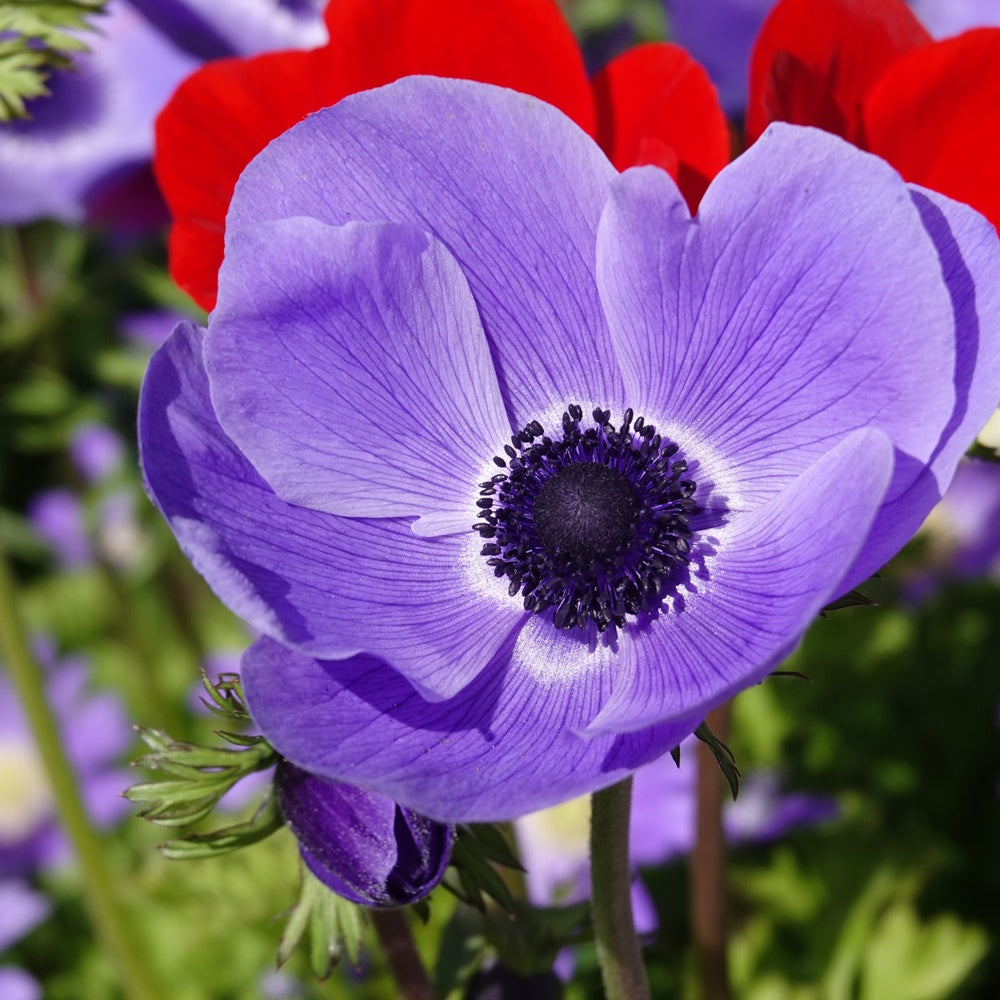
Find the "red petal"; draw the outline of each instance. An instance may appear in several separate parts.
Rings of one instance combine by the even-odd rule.
[[[1000,28],[983,28],[938,42],[900,58],[879,80],[868,95],[863,109],[868,148],[891,163],[906,178],[975,207],[1000,230],[1000,45]]]
[[[205,310],[215,305],[217,273],[222,260],[224,220],[235,185],[244,167],[272,139],[315,110],[338,99],[334,96],[327,52],[323,50],[276,52],[249,58],[219,60],[205,65],[182,83],[157,119],[153,168],[174,220],[169,245],[170,274]]]
[[[554,0],[331,0],[325,15],[332,45],[337,51],[338,71],[347,85],[346,93],[382,85],[403,76],[422,73],[494,83],[536,96],[560,108],[592,135],[594,130],[594,113],[582,55],[572,32]]]
[[[597,138],[619,171],[640,163],[652,163],[665,168],[678,183],[693,213],[711,178],[726,165],[730,156],[730,138],[726,120],[706,71],[679,46],[666,44],[650,44],[637,47],[612,61],[593,78],[598,119]]]
[[[750,86],[746,123],[748,142],[754,142],[770,122],[777,120],[817,126],[862,145],[861,102],[872,83],[896,58],[932,40],[903,0],[780,0],[765,21],[751,57]]]
[[[325,13],[332,44],[312,52],[272,53],[250,59],[226,60],[204,66],[180,87],[158,120],[154,168],[176,224],[170,238],[170,269],[175,281],[208,310],[214,305],[225,215],[237,178],[248,161],[271,140],[312,111],[329,105],[351,93],[385,84],[403,76],[418,73],[467,78],[503,85],[538,96],[562,109],[593,135],[594,129],[593,101],[580,50],[570,29],[552,0],[491,0],[490,4],[456,0],[332,0]]]

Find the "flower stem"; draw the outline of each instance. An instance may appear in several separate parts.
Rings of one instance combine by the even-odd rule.
[[[649,1000],[649,991],[639,941],[635,929],[631,901],[632,874],[629,857],[629,837],[632,778],[592,794],[591,805],[591,905],[595,939],[607,1000]]]
[[[435,1000],[435,993],[416,948],[409,922],[401,909],[377,909],[371,911],[371,917],[397,987],[401,1000]]]
[[[108,866],[99,837],[91,825],[81,798],[74,770],[67,758],[58,726],[46,697],[42,673],[31,654],[26,633],[15,600],[15,587],[5,559],[0,552],[0,653],[6,662],[15,689],[29,723],[52,790],[59,819],[74,849],[80,867],[86,905],[97,932],[112,955],[120,975],[122,992],[131,1000],[152,1000],[163,996],[149,978],[148,965],[129,916],[124,912],[115,888],[120,881]]]
[[[697,747],[696,838],[690,864],[691,892],[691,916],[701,1000],[730,1000],[731,996],[728,973],[727,952],[725,858],[725,841],[722,823],[722,805],[725,785],[722,772],[710,748],[700,741]],[[730,721],[730,702],[710,712],[706,721],[715,735],[722,741],[727,740]]]

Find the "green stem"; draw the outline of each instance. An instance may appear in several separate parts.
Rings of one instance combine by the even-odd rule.
[[[47,700],[41,671],[34,661],[15,600],[16,596],[12,578],[5,559],[0,552],[0,653],[6,661],[13,684],[31,728],[50,784],[59,818],[76,854],[82,877],[86,905],[98,934],[114,958],[120,975],[123,992],[131,1000],[153,1000],[162,996],[149,977],[148,967],[130,918],[123,909],[116,891],[118,880],[107,863],[100,839],[91,825],[82,801],[75,772],[67,758],[57,723]]]
[[[636,934],[631,903],[631,887],[632,875],[629,857],[629,828],[632,782],[632,778],[593,794],[591,804],[591,906],[596,945],[607,1000],[649,1000],[649,991],[639,940]]]

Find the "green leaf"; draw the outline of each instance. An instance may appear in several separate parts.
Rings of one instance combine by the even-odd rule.
[[[482,912],[486,911],[485,897],[489,896],[507,912],[512,912],[515,906],[514,900],[505,882],[493,866],[498,865],[517,870],[524,870],[499,830],[491,824],[477,824],[470,826],[460,826],[457,830],[449,868],[441,884],[464,902]]]
[[[78,37],[68,32],[92,28],[88,20],[93,15],[103,13],[106,5],[104,0],[4,0],[0,10],[0,31],[11,32],[50,48],[62,51],[80,51],[86,48],[85,43]]]
[[[310,968],[319,979],[326,979],[333,968],[346,956],[352,964],[358,965],[364,934],[364,917],[363,908],[335,894],[313,876],[303,864],[299,897],[291,911],[279,944],[277,963],[280,968],[307,939]]]
[[[565,947],[594,939],[589,901],[564,906],[536,907],[518,900],[511,915],[494,910],[487,914],[485,928],[487,938],[497,951],[503,964],[520,975],[530,976],[550,969],[558,953]]]
[[[897,902],[884,913],[869,940],[862,967],[860,1000],[944,1000],[955,995],[958,988],[988,951],[990,939],[982,929],[963,924],[949,913],[923,923],[911,902]]]
[[[87,50],[86,43],[75,33],[92,28],[87,18],[104,11],[105,0],[5,0],[0,7],[0,32],[9,36],[0,41],[0,121],[27,117],[25,101],[48,94],[46,80],[50,72],[70,66],[69,54]]]
[[[57,62],[51,53],[27,49],[20,39],[0,40],[0,122],[27,117],[25,101],[49,94],[45,82],[49,71]]]

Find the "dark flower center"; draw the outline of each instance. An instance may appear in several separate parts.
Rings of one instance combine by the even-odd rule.
[[[536,534],[544,550],[553,558],[564,552],[586,560],[611,556],[631,538],[638,506],[635,492],[628,480],[621,472],[593,461],[583,461],[565,465],[544,482],[535,499],[532,512]]]
[[[623,627],[627,616],[652,611],[660,604],[665,587],[690,560],[690,516],[699,511],[693,499],[697,484],[685,477],[688,463],[677,457],[678,446],[656,433],[656,428],[627,410],[618,429],[610,423],[610,411],[594,409],[592,427],[582,428],[583,408],[573,403],[562,416],[561,437],[550,437],[536,420],[517,433],[493,463],[505,470],[482,484],[478,504],[482,520],[473,526],[485,541],[481,551],[497,577],[509,577],[509,595],[522,594],[525,610],[540,612],[553,607],[553,623],[560,628],[586,627],[592,620],[601,632],[611,625]]]

